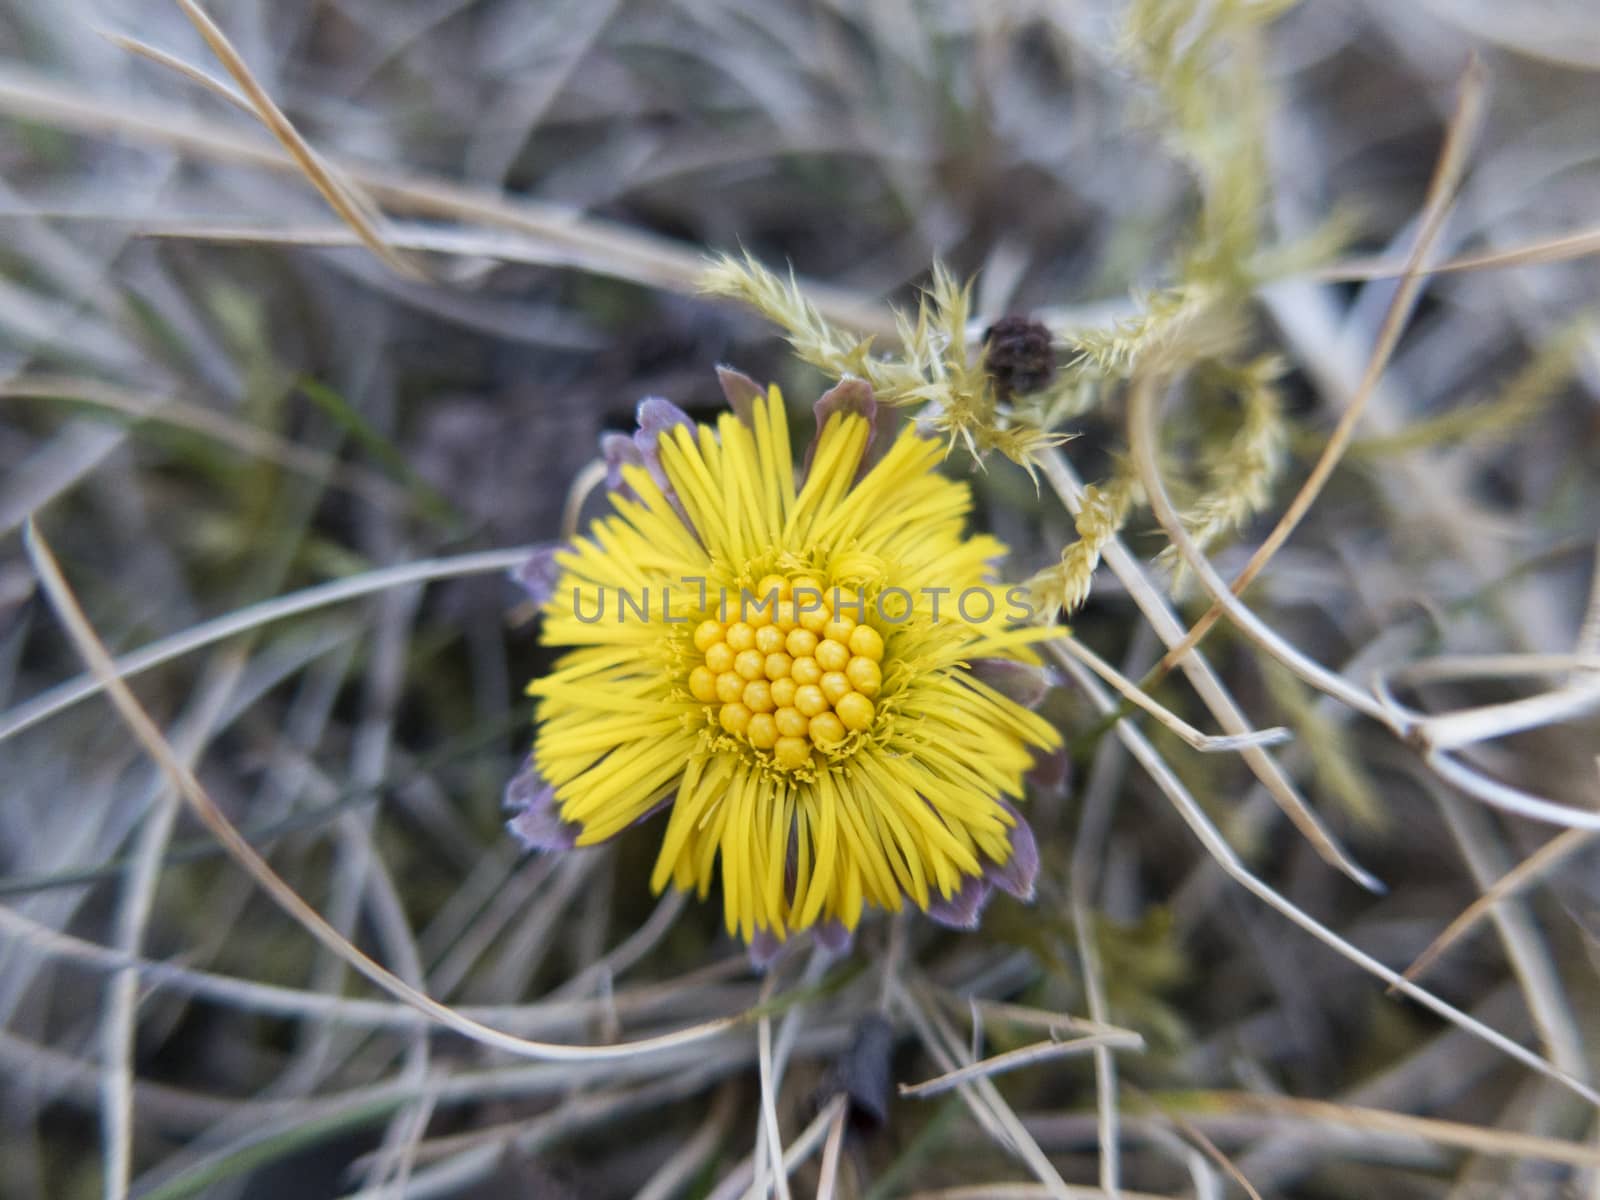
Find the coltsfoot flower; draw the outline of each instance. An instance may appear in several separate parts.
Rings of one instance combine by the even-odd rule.
[[[528,692],[537,698],[535,750],[507,791],[511,829],[527,847],[546,849],[600,843],[665,807],[669,812],[650,884],[707,894],[719,878],[726,926],[761,955],[802,930],[839,946],[871,907],[895,912],[908,902],[947,924],[971,928],[993,886],[1030,899],[1038,860],[1033,835],[1013,804],[1036,757],[1059,747],[1058,732],[1026,706],[1042,696],[1042,673],[1028,647],[1052,631],[1027,622],[1024,590],[995,584],[991,566],[1006,549],[991,536],[964,534],[970,489],[936,472],[944,448],[907,425],[886,448],[869,387],[848,379],[816,404],[818,433],[797,479],[782,397],[726,370],[722,380],[734,409],[711,426],[695,424],[665,400],[646,400],[635,437],[607,439],[613,514],[595,521],[586,536],[535,556],[519,577],[542,605],[544,641],[571,649]]]

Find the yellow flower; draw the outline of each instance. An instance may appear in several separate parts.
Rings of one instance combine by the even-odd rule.
[[[508,792],[513,832],[538,848],[601,843],[664,806],[670,810],[650,884],[706,894],[719,876],[727,929],[755,945],[810,929],[835,939],[854,930],[866,906],[896,911],[907,901],[955,925],[972,925],[991,884],[1030,898],[1038,853],[1014,805],[1037,752],[1060,745],[1055,729],[1012,697],[1017,674],[1037,670],[1027,646],[1052,632],[1027,623],[1022,591],[994,584],[990,566],[1006,550],[994,537],[964,534],[970,490],[936,472],[943,449],[908,425],[870,466],[876,424],[870,389],[850,379],[818,401],[818,437],[797,484],[782,397],[727,371],[723,382],[738,410],[698,427],[663,400],[646,401],[636,439],[611,439],[613,513],[594,522],[586,537],[536,560],[527,575],[544,575],[543,640],[570,649],[528,692],[538,698],[535,750]]]

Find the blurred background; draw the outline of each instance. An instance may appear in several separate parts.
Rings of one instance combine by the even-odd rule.
[[[741,251],[799,277],[828,319],[894,349],[892,304],[912,305],[936,261],[975,283],[970,340],[1005,314],[1042,319],[1057,340],[1064,456],[1088,482],[1118,475],[1131,358],[1199,333],[1168,314],[1197,295],[1235,360],[1276,359],[1270,470],[1212,554],[1230,578],[1288,502],[1359,388],[1412,246],[1469,61],[1481,62],[1483,115],[1428,259],[1461,267],[1430,279],[1326,493],[1248,596],[1273,629],[1359,685],[1428,656],[1481,656],[1480,678],[1413,682],[1405,702],[1431,712],[1589,686],[1600,637],[1594,578],[1600,469],[1600,10],[1584,0],[948,4],[934,0],[214,0],[215,31],[172,0],[0,0],[0,1196],[732,1196],[773,1193],[758,1112],[764,1094],[795,1157],[796,1196],[1249,1195],[1297,1197],[1600,1196],[1594,1107],[1323,946],[1229,880],[1077,687],[1051,698],[1075,760],[1072,787],[1033,800],[1046,863],[1035,908],[997,901],[975,935],[877,920],[839,964],[796,955],[762,980],[720,928],[720,907],[648,894],[655,830],[564,859],[521,858],[501,829],[500,794],[530,740],[522,685],[549,661],[506,570],[523,546],[560,537],[571,484],[645,395],[713,413],[720,361],[783,384],[799,423],[826,382],[757,314],[697,290],[708,255]],[[1157,750],[1254,872],[1325,927],[1399,971],[1505,872],[1538,853],[1516,891],[1420,976],[1430,991],[1580,1079],[1597,1076],[1597,861],[1584,833],[1509,815],[1466,797],[1386,732],[1269,663],[1224,624],[1206,656],[1255,726],[1290,726],[1281,768],[1332,833],[1388,890],[1363,890],[1319,857],[1236,754],[1198,754],[1147,720]],[[29,521],[178,758],[292,887],[356,944],[428,994],[526,1038],[596,1045],[768,1007],[779,1078],[763,1091],[755,1018],[710,1042],[636,1059],[530,1063],[425,1027],[286,917],[193,818],[88,675],[23,543]],[[1575,701],[1553,723],[1467,748],[1475,769],[1592,815],[1600,798],[1593,705]],[[1008,579],[1050,570],[1077,534],[1061,501],[1004,458],[948,460],[978,491],[977,521],[1013,546]],[[1059,1057],[924,1099],[888,1094],[968,1060],[1075,1033],[1066,1013],[1137,1032],[1141,1052]],[[1102,568],[1075,634],[1137,679],[1163,650],[1123,582]],[[1202,395],[1178,409],[1162,443],[1178,474],[1202,480],[1239,415]],[[1213,714],[1176,678],[1157,698],[1210,732]],[[1144,562],[1166,543],[1137,510],[1123,541]],[[859,1091],[825,1170],[830,1094]],[[1181,586],[1174,604],[1190,624],[1207,604]]]

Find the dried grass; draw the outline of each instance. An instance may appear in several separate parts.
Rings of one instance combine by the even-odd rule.
[[[1140,0],[1102,5],[508,5],[476,0],[0,4],[0,769],[0,1153],[7,1196],[396,1195],[980,1197],[1600,1194],[1596,1117],[1600,651],[1596,173],[1597,24],[1579,9],[1493,17],[1483,5]],[[499,794],[527,742],[520,684],[546,662],[502,574],[535,543],[573,530],[597,504],[589,448],[647,393],[712,408],[717,360],[781,382],[797,405],[847,373],[945,440],[1042,611],[1073,622],[1048,652],[1067,680],[1046,702],[1073,749],[1075,783],[1030,800],[1045,863],[1034,907],[996,902],[975,935],[880,920],[841,963],[789,954],[759,981],[703,905],[643,888],[650,833],[565,859],[519,861],[500,831]],[[985,370],[984,330],[1010,312],[1047,322],[1058,370],[1038,391],[1013,395]],[[879,1016],[896,1029],[887,1124],[875,1129],[835,1093],[857,1028]]]

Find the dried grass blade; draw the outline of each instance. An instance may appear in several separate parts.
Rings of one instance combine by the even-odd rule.
[[[917,1084],[899,1084],[899,1094],[906,1097],[925,1097],[941,1094],[972,1078],[992,1076],[1043,1062],[1092,1050],[1098,1047],[1134,1050],[1143,1050],[1145,1043],[1141,1036],[1130,1033],[1105,1033],[1064,1041],[1041,1041],[969,1064]]]
[[[398,274],[413,280],[425,280],[428,276],[416,264],[387,244],[380,229],[382,218],[375,206],[311,146],[268,94],[218,25],[192,0],[176,0],[209,47],[233,77],[255,115],[277,139],[318,192],[370,250]]]

